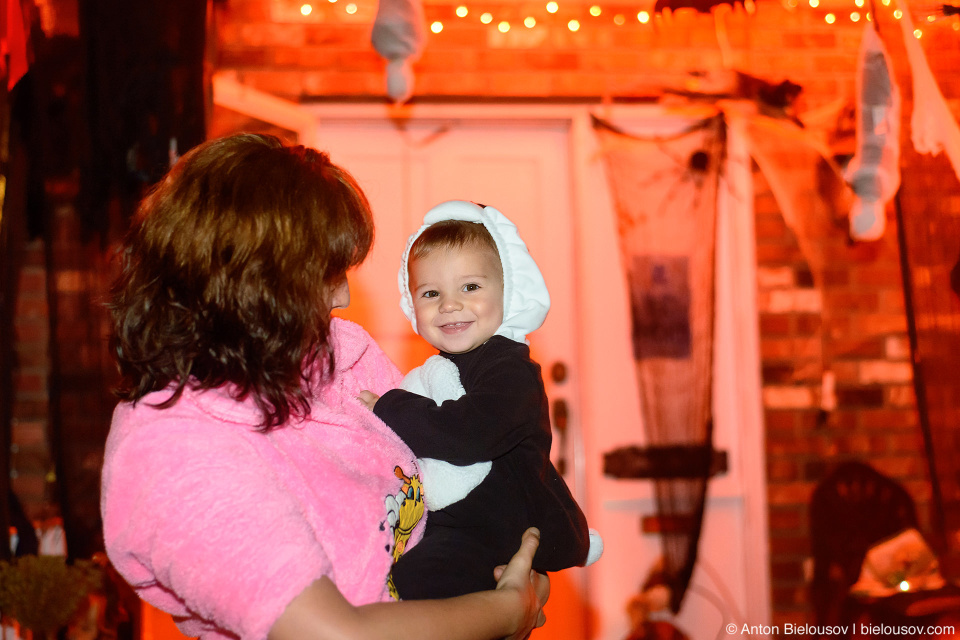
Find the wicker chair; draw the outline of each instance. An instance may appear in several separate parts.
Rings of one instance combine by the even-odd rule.
[[[850,587],[857,581],[865,555],[872,545],[918,524],[913,499],[902,486],[861,461],[843,462],[815,488],[810,505],[810,532],[814,567],[811,591],[817,625],[844,625],[852,623],[864,611],[849,594]]]

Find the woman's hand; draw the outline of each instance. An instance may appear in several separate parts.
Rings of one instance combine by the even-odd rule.
[[[328,576],[321,577],[290,602],[270,630],[267,640],[379,640],[396,635],[396,630],[415,621],[418,627],[417,637],[423,640],[489,640],[506,636],[508,640],[521,640],[546,621],[541,609],[549,596],[549,578],[530,569],[539,543],[539,532],[532,528],[524,532],[520,548],[507,565],[496,569],[494,574],[498,581],[496,590],[478,592],[447,599],[373,603],[355,607],[346,600]]]
[[[372,411],[374,407],[380,396],[377,395],[367,390],[362,390],[357,398],[361,403],[365,405],[368,409]]]
[[[550,586],[548,577],[535,571],[531,568],[533,558],[540,541],[539,532],[536,528],[530,528],[523,535],[520,548],[507,565],[497,567],[494,571],[494,576],[498,581],[497,590],[513,589],[519,593],[523,609],[516,633],[510,636],[508,640],[518,640],[528,637],[532,630],[543,625],[546,619],[542,610],[549,596]]]

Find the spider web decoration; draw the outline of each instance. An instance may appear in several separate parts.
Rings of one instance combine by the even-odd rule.
[[[670,138],[642,138],[626,134],[598,119],[594,119],[617,216],[621,255],[630,291],[633,349],[646,441],[652,447],[688,447],[687,472],[653,478],[661,536],[665,579],[671,590],[671,609],[678,612],[696,561],[712,452],[712,394],[716,204],[720,169],[724,157],[725,126],[721,115],[704,120]]]

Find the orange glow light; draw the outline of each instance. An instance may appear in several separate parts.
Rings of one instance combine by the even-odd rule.
[[[575,20],[570,20],[567,25],[569,30],[573,32],[579,31],[580,25],[579,21]]]
[[[488,11],[487,13],[483,13],[480,18],[480,20],[483,24],[487,24],[491,23],[493,19],[492,15]]]
[[[825,17],[825,21],[829,24],[833,24],[836,20],[836,16],[832,13],[828,13]]]
[[[509,31],[510,30],[510,26],[509,22],[505,21],[501,21],[498,25],[498,29],[500,32],[505,33]]]
[[[852,22],[857,22],[860,20],[861,16],[859,12],[853,12],[850,14],[850,18]]]
[[[442,22],[438,21],[436,21],[432,23],[430,28],[432,32],[436,34],[441,32],[443,30],[443,26]]]
[[[650,19],[650,14],[646,11],[640,11],[637,15],[638,22],[645,24],[649,23]]]
[[[601,15],[602,11],[601,7],[598,5],[594,5],[590,7],[589,12],[592,16],[596,17]]]
[[[536,20],[533,16],[529,16],[524,19],[524,25],[528,28],[533,28],[536,24]]]
[[[468,14],[468,9],[465,5],[461,5],[457,7],[456,11],[456,15],[459,17],[466,17]]]
[[[549,13],[556,13],[558,10],[559,6],[557,2],[553,1],[546,3],[546,8]]]
[[[625,16],[622,14],[618,14],[614,16],[614,20],[613,20],[616,25],[621,26],[625,24],[626,20]]]
[[[311,15],[313,8],[312,6],[308,4],[305,4],[300,7],[300,13],[305,16]]]

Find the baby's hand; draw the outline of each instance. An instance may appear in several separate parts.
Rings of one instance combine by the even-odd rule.
[[[368,409],[372,411],[376,403],[380,396],[377,395],[367,390],[362,390],[359,395],[358,398]]]

